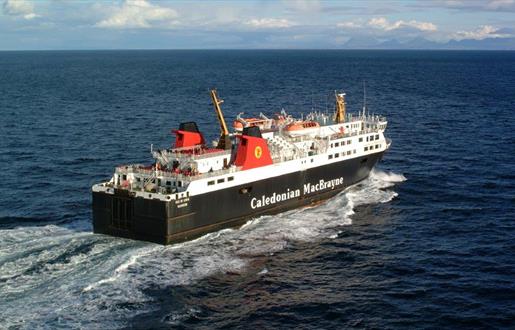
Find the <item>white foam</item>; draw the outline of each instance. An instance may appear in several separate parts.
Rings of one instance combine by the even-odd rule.
[[[83,293],[89,291],[105,283],[114,282],[120,277],[122,273],[128,270],[130,266],[134,265],[140,257],[142,257],[148,254],[157,249],[157,247],[153,247],[149,248],[143,248],[136,252],[131,255],[127,261],[123,263],[115,269],[113,273],[110,277],[102,279],[87,286],[83,289]]]
[[[272,216],[265,216],[249,221],[239,229],[229,229],[209,234],[195,240],[171,246],[162,246],[92,234],[81,230],[85,225],[63,227],[53,225],[38,227],[26,227],[0,231],[0,236],[8,238],[0,243],[0,292],[5,299],[0,299],[0,308],[6,326],[23,324],[27,329],[58,318],[65,327],[114,328],[124,327],[126,322],[135,312],[119,306],[139,303],[138,312],[146,312],[151,298],[144,293],[145,288],[187,285],[216,274],[243,274],[253,259],[283,251],[292,242],[311,242],[323,239],[335,239],[342,230],[342,226],[351,224],[355,208],[361,205],[388,202],[398,195],[392,188],[397,183],[407,179],[400,174],[374,170],[367,180],[346,190],[337,196],[317,206],[298,209]],[[166,320],[173,323],[194,311],[185,311],[169,315]],[[266,266],[258,274],[263,275],[268,273]],[[80,249],[89,245],[91,249]]]

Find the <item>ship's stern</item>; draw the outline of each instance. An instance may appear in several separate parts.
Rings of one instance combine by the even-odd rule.
[[[111,188],[103,191],[96,191],[93,188],[92,197],[93,221],[93,231],[96,233],[147,241],[162,244],[169,244],[168,237],[169,202],[156,199],[148,199],[132,196],[128,190]]]

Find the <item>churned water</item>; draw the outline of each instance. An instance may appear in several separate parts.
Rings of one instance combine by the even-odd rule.
[[[0,159],[2,163],[0,186],[0,328],[204,328],[221,327],[258,328],[515,328],[515,52],[329,51],[73,51],[67,52],[0,52]],[[273,114],[284,108],[287,112],[332,111],[334,89],[345,89],[350,112],[362,109],[362,81],[366,80],[369,112],[387,115],[389,122],[387,136],[394,140],[390,151],[369,178],[321,205],[252,220],[242,227],[209,234],[191,242],[166,247],[92,234],[90,185],[108,178],[117,164],[150,161],[150,143],[163,148],[173,143],[170,131],[182,121],[195,120],[211,140],[219,134],[215,115],[209,103],[208,88],[216,87],[224,100],[224,112],[229,120],[240,112]]]

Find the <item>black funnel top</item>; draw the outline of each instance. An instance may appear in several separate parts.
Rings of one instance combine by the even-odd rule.
[[[250,126],[252,127],[245,127],[243,130],[242,135],[246,136],[250,136],[255,137],[262,138],[261,132],[259,127],[255,126]]]
[[[185,123],[180,123],[179,128],[179,130],[184,131],[192,132],[196,132],[199,133],[199,130],[197,125],[196,122],[183,122]]]

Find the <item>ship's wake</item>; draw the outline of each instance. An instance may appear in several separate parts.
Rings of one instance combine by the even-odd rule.
[[[194,241],[165,247],[158,245],[90,234],[91,227],[89,219],[78,220],[66,226],[49,225],[45,226],[12,228],[0,231],[0,320],[5,327],[16,326],[31,328],[42,323],[68,327],[91,327],[114,328],[123,327],[126,320],[135,313],[146,312],[152,298],[144,293],[145,289],[191,284],[209,276],[222,273],[239,274],[245,273],[254,259],[281,251],[290,244],[298,242],[310,242],[337,237],[340,231],[345,230],[342,226],[351,224],[356,207],[367,204],[385,203],[396,197],[397,193],[392,189],[395,184],[405,180],[403,175],[374,170],[368,179],[320,205],[251,220],[239,229],[229,229],[206,235]],[[266,277],[266,268],[256,271]]]

